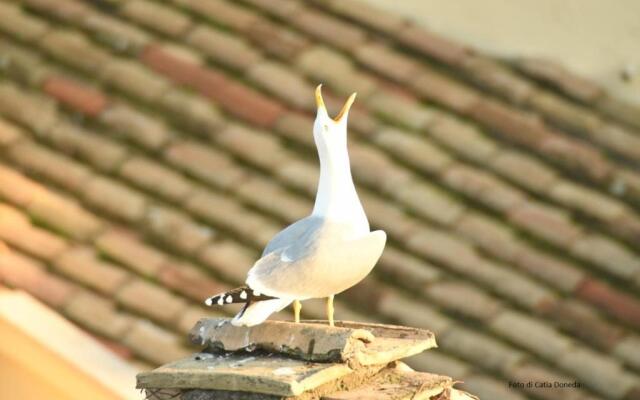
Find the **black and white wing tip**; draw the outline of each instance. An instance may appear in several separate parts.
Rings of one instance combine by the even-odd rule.
[[[242,286],[220,294],[207,298],[204,303],[208,306],[212,306],[216,305],[221,306],[236,303],[249,303],[266,300],[275,299],[275,297],[265,295],[253,290],[247,286]]]

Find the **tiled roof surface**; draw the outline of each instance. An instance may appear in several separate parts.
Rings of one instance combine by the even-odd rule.
[[[308,214],[315,194],[318,168],[311,134],[314,106],[312,92],[318,81],[325,84],[326,102],[334,111],[351,91],[360,94],[350,117],[350,150],[353,173],[372,225],[389,233],[388,247],[372,277],[339,297],[338,318],[394,322],[431,329],[439,336],[439,351],[414,359],[415,366],[464,380],[467,390],[487,399],[638,399],[640,382],[640,111],[607,95],[600,88],[553,64],[536,60],[500,61],[354,1],[240,0],[91,0],[0,1],[0,238],[12,251],[0,253],[0,283],[32,293],[139,365],[158,365],[190,352],[183,335],[202,316],[234,311],[204,309],[202,299],[240,282],[266,242],[287,223]],[[515,390],[507,388],[506,380],[581,381],[582,389]],[[322,304],[310,302],[302,309],[310,317],[322,317]]]

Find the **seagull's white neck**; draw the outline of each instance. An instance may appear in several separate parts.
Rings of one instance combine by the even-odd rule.
[[[352,177],[346,141],[340,142],[327,143],[316,136],[316,142],[320,160],[320,176],[315,203],[312,215],[335,221],[352,223],[357,231],[369,232],[369,224],[362,206],[358,197]]]

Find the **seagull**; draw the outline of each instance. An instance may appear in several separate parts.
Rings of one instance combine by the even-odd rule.
[[[244,303],[243,307],[231,322],[234,326],[252,326],[262,323],[272,314],[293,303],[294,319],[297,324],[300,320],[301,301],[316,298],[326,298],[326,309],[329,325],[334,326],[334,296],[357,284],[369,274],[382,254],[386,241],[386,233],[381,230],[371,232],[368,220],[356,191],[351,172],[347,144],[347,121],[349,112],[357,93],[351,95],[336,118],[330,118],[324,103],[320,83],[315,90],[317,113],[313,128],[313,134],[320,161],[320,177],[314,206],[311,214],[290,225],[274,236],[265,248],[261,256],[250,269],[244,286],[210,297],[204,302],[208,306],[220,306],[236,303]]]

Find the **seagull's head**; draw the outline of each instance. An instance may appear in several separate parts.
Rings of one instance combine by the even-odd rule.
[[[346,145],[347,131],[347,123],[349,111],[356,97],[356,92],[349,97],[341,110],[334,119],[330,117],[324,103],[321,90],[323,85],[319,84],[316,89],[315,94],[317,106],[317,115],[314,123],[313,132],[315,141],[318,147],[324,147],[328,149],[337,146],[342,146]]]

